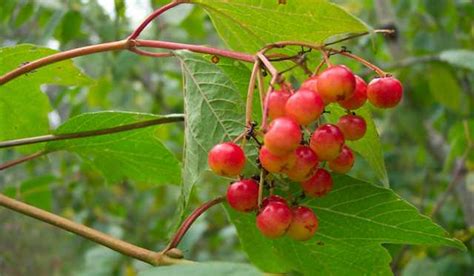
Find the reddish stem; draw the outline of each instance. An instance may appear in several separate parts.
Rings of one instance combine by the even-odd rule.
[[[169,57],[173,56],[175,55],[171,52],[167,53],[157,53],[146,51],[141,50],[137,48],[131,48],[130,51],[135,53],[139,55],[145,56],[158,58]]]
[[[176,248],[190,227],[195,221],[201,215],[209,209],[214,206],[225,201],[225,198],[226,197],[222,196],[207,202],[203,204],[192,212],[185,220],[179,228],[178,230],[169,244],[163,251],[165,252],[169,250],[169,249]]]
[[[141,33],[154,19],[162,14],[168,10],[177,6],[183,3],[183,1],[173,1],[156,10],[147,17],[133,32],[128,38],[129,40],[133,40],[137,38]]]
[[[1,171],[14,166],[25,162],[36,158],[46,154],[46,151],[38,151],[38,152],[13,160],[0,164],[0,171]]]
[[[129,47],[129,41],[125,40],[111,42],[83,47],[61,52],[48,56],[29,62],[7,73],[0,77],[0,85],[4,84],[13,79],[21,75],[32,71],[32,70],[40,68],[50,64],[58,62],[76,57],[88,55],[96,53],[117,50],[121,50],[125,49]]]
[[[195,45],[179,43],[163,41],[147,40],[136,40],[135,45],[139,47],[146,47],[167,49],[176,50],[180,49],[183,50],[188,50],[194,52],[213,55],[221,56],[231,58],[242,61],[249,62],[254,62],[255,60],[254,56],[249,54],[243,53],[222,49],[213,48],[205,46],[199,45]]]

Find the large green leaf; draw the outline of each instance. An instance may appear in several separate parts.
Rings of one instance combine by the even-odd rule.
[[[295,242],[286,237],[275,240],[270,240],[262,236],[255,227],[255,214],[242,214],[226,208],[230,218],[235,225],[243,248],[249,256],[251,262],[264,271],[278,273],[294,270],[309,275],[372,275],[376,274],[391,275],[389,264],[391,255],[380,245],[384,243],[430,245],[444,245],[464,249],[464,245],[459,241],[448,237],[445,231],[428,218],[418,213],[417,209],[402,199],[389,189],[377,186],[346,176],[334,176],[334,188],[326,197],[306,200],[301,204],[312,207],[319,218],[319,229],[314,238],[305,242]]]
[[[44,176],[35,177],[26,181],[22,182],[18,187],[14,186],[9,186],[2,192],[6,195],[20,200],[39,208],[46,210],[52,210],[52,202],[53,196],[51,186],[57,179],[52,175],[42,175]]]
[[[207,276],[211,275],[216,276],[258,276],[263,274],[250,265],[246,264],[233,263],[219,262],[204,262],[206,263],[201,263],[181,265],[176,265],[164,267],[158,267],[143,271],[138,275],[143,276],[166,276],[170,275],[177,276],[187,276],[191,275],[196,276]]]
[[[439,54],[439,58],[443,61],[444,61],[456,66],[472,70],[474,70],[474,51],[465,49],[455,49],[451,50],[448,50],[444,51]]]
[[[157,132],[160,126],[153,126],[129,131],[99,136],[76,139],[49,142],[45,147],[48,152],[63,150],[76,153],[95,167],[100,170],[109,183],[114,183],[123,179],[127,179],[154,184],[181,184],[181,170],[179,161],[157,138]],[[160,116],[148,114],[125,112],[98,112],[82,114],[72,118],[59,127],[55,134],[72,133],[114,127],[131,123],[159,118]]]
[[[31,72],[0,86],[0,140],[6,140],[39,135],[49,132],[48,112],[51,110],[48,98],[40,89],[40,85],[45,84],[72,85],[84,85],[90,82],[74,65],[71,61],[63,61]],[[27,62],[56,53],[57,51],[32,45],[25,44],[0,49],[0,76],[16,68]],[[22,147],[23,151],[32,151],[40,149],[42,145],[31,145],[33,146]]]
[[[185,81],[184,96],[186,120],[185,137],[184,169],[183,174],[183,190],[184,202],[185,204],[193,186],[198,182],[202,175],[207,169],[207,153],[216,143],[233,140],[244,128],[244,101],[235,83],[225,70],[198,55],[185,51],[179,51],[175,53],[180,60]]]
[[[438,102],[452,111],[457,112],[464,114],[468,112],[469,101],[461,99],[464,97],[462,89],[454,76],[451,71],[441,65],[437,64],[431,66],[427,75],[430,91],[434,98]]]
[[[357,115],[361,116],[366,120],[367,126],[367,131],[364,137],[357,141],[346,141],[347,144],[368,162],[377,177],[385,187],[389,187],[389,182],[384,160],[384,157],[380,138],[370,112],[369,107],[366,105],[356,111]],[[337,105],[333,104],[326,108],[331,112],[325,115],[331,123],[336,123],[341,116],[346,114],[344,109]]]
[[[357,33],[367,31],[366,25],[336,5],[332,4],[325,0],[309,0],[287,1],[284,5],[275,0],[263,0],[259,1],[249,0],[192,0],[192,2],[204,7],[209,14],[220,36],[231,49],[253,53],[268,43],[283,41],[297,41],[320,44],[330,37],[347,33]]]

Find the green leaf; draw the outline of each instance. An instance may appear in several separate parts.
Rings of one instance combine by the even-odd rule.
[[[309,0],[287,1],[285,5],[276,0],[264,0],[260,1],[248,0],[192,0],[192,2],[202,6],[209,14],[220,36],[230,48],[251,53],[255,52],[269,43],[283,41],[298,41],[316,44],[320,44],[332,36],[349,33],[358,33],[367,31],[367,26],[362,22],[339,7],[324,0]]]
[[[259,276],[263,274],[252,266],[247,264],[232,263],[222,262],[204,262],[206,263],[201,263],[181,265],[166,266],[162,267],[158,267],[143,271],[138,275],[143,276],[166,276],[170,275],[177,276],[187,276],[191,275],[196,276],[207,276],[212,275],[221,276]]]
[[[153,184],[181,184],[181,170],[179,161],[157,138],[157,132],[161,126],[154,126],[134,130],[105,135],[76,139],[48,142],[45,149],[50,152],[61,150],[77,153],[80,157],[89,162],[102,173],[109,183],[115,183],[124,179],[128,179]],[[72,118],[59,127],[55,134],[72,133],[114,127],[131,123],[159,118],[161,116],[139,113],[106,111],[108,112],[86,113]]]
[[[210,62],[203,57],[186,51],[179,51],[175,53],[180,60],[185,81],[184,99],[186,119],[183,182],[183,197],[185,205],[193,187],[199,180],[204,172],[208,169],[207,160],[208,151],[217,143],[225,141],[231,141],[244,130],[244,101],[239,90],[228,73],[217,65]]]
[[[459,158],[465,154],[468,149],[469,141],[474,139],[474,120],[464,120],[459,122],[454,123],[449,130],[448,137],[449,144],[450,148],[449,153],[446,159],[445,158],[444,170],[452,169],[451,167],[456,158]],[[470,150],[465,160],[473,162],[474,160],[474,151]]]
[[[81,13],[77,11],[68,11],[64,16],[61,21],[61,23],[58,27],[58,37],[63,44],[69,42],[80,34],[81,26],[83,18],[82,17]]]
[[[474,70],[474,51],[465,49],[455,49],[451,50],[448,50],[444,51],[439,54],[439,58],[443,61],[447,62],[455,66],[471,70]]]
[[[46,210],[52,210],[52,197],[51,184],[57,179],[52,175],[45,175],[30,179],[21,183],[18,188],[16,187],[8,187],[4,190],[4,194],[10,197],[13,197],[20,200],[39,208]]]
[[[429,70],[427,76],[431,93],[435,99],[435,100],[452,111],[457,112],[463,114],[467,112],[468,105],[468,101],[462,101],[463,95],[462,89],[456,79],[453,75],[450,70],[441,65],[432,65]]]
[[[41,135],[49,132],[49,124],[47,116],[51,109],[48,98],[40,89],[40,85],[45,84],[72,85],[85,85],[90,83],[90,80],[78,70],[70,60],[53,64],[23,75],[8,83],[0,86],[0,140],[6,140]],[[27,62],[30,62],[42,57],[56,53],[57,51],[28,44],[24,44],[11,47],[0,48],[0,76],[18,67]],[[41,149],[41,145],[30,145],[22,148],[22,151],[27,152],[35,151]]]
[[[35,7],[34,3],[32,2],[31,2],[23,5],[19,11],[15,19],[15,27],[19,27],[28,21],[34,13]]]
[[[256,228],[255,223],[255,214],[242,214],[226,208],[231,220],[236,226],[242,246],[254,264],[265,272],[282,273],[292,270],[308,275],[371,275],[376,274],[391,275],[389,264],[391,255],[380,245],[386,243],[449,246],[461,249],[466,249],[460,241],[448,237],[446,232],[427,217],[419,214],[416,208],[405,201],[389,189],[374,185],[346,176],[339,175],[334,177],[334,186],[332,191],[326,196],[322,198],[305,200],[302,204],[313,208],[319,219],[319,228],[314,238],[305,242],[296,242],[286,237],[275,240],[270,240],[262,236]]]
[[[356,114],[363,117],[367,124],[367,130],[365,136],[361,139],[357,141],[346,141],[349,147],[355,151],[367,161],[378,178],[385,187],[389,187],[389,180],[385,165],[381,142],[380,138],[370,112],[368,105],[366,105],[356,111]],[[327,107],[330,113],[325,115],[331,123],[336,123],[341,116],[346,114],[344,108],[334,104]]]

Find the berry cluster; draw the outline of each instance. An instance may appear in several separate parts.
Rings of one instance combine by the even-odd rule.
[[[344,143],[348,140],[352,141],[360,139],[364,136],[367,129],[365,119],[354,112],[368,101],[373,105],[380,108],[388,108],[396,106],[401,100],[403,89],[401,83],[396,79],[390,76],[373,79],[368,85],[363,79],[353,74],[350,69],[342,65],[330,66],[323,72],[306,80],[295,93],[288,84],[282,82],[280,90],[273,91],[267,95],[265,109],[271,121],[267,129],[263,129],[263,137],[252,136],[259,144],[258,162],[266,175],[281,174],[298,183],[303,192],[302,196],[319,197],[326,195],[332,189],[333,181],[328,169],[335,173],[346,174],[353,167],[355,156],[351,148]],[[318,220],[312,209],[297,204],[297,200],[293,200],[289,205],[286,199],[273,194],[273,184],[268,185],[265,179],[260,179],[260,184],[254,178],[242,179],[229,185],[227,192],[227,200],[230,206],[240,212],[257,211],[256,225],[262,234],[270,239],[287,235],[296,240],[309,240],[318,228]],[[208,160],[209,166],[215,173],[223,176],[234,177],[241,175],[245,165],[245,155],[241,147],[232,142],[226,142],[215,146],[209,153]],[[321,123],[321,116],[328,104],[338,104],[347,110],[347,114],[340,117],[337,124]],[[270,195],[262,199],[263,188],[270,190]],[[309,127],[315,123],[316,127],[313,132]]]

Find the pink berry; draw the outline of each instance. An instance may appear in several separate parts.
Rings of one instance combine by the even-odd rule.
[[[307,89],[299,89],[296,93],[291,96],[288,100],[285,107],[285,112],[287,116],[293,119],[301,125],[307,126],[314,121],[318,119],[324,110],[324,104],[320,95]]]
[[[228,187],[226,196],[229,204],[232,208],[240,212],[248,212],[257,209],[258,205],[258,196],[259,184],[255,180],[251,179],[245,179],[233,183]]]
[[[218,144],[211,149],[208,155],[208,162],[209,166],[213,172],[217,174],[222,176],[226,176],[230,177],[239,175],[242,171],[245,165],[245,155],[243,151],[239,146],[234,143],[230,142]]]
[[[350,171],[353,166],[355,159],[354,155],[352,151],[348,146],[344,145],[344,146],[340,154],[336,159],[329,161],[329,167],[332,171],[337,173],[344,174]]]
[[[268,172],[275,173],[280,173],[292,167],[296,160],[296,155],[292,152],[286,155],[279,156],[274,154],[268,150],[266,146],[262,146],[259,152],[259,157],[260,163]]]
[[[355,110],[363,106],[367,100],[367,85],[365,81],[360,77],[356,75],[355,76],[356,81],[356,85],[353,95],[348,98],[342,101],[338,101],[339,105],[349,110]]]
[[[264,136],[264,143],[268,150],[275,155],[286,155],[296,149],[300,143],[302,136],[300,127],[297,122],[290,118],[286,117],[281,117],[272,121],[269,126],[268,130]]]
[[[337,126],[332,124],[324,124],[317,128],[311,137],[310,144],[311,149],[315,152],[319,159],[327,161],[335,159],[340,153],[343,145],[345,141],[343,134]]]
[[[311,239],[314,235],[318,227],[318,220],[313,210],[307,207],[301,206],[296,207],[292,208],[293,219],[288,229],[287,234],[291,238],[298,241],[305,241]]]
[[[292,214],[291,210],[288,205],[281,202],[275,201],[270,201],[261,211],[257,216],[256,221],[257,227],[264,236],[272,239],[277,238],[283,236],[286,232],[292,220]]]
[[[268,203],[273,202],[279,202],[288,205],[287,200],[280,196],[276,195],[271,195],[263,199],[262,203],[262,207],[265,207]]]
[[[321,197],[328,193],[332,189],[333,183],[332,178],[330,173],[324,169],[320,168],[316,172],[310,179],[301,183],[301,187],[306,195],[312,197]]]
[[[318,164],[318,158],[316,154],[309,146],[302,145],[298,147],[295,151],[296,155],[296,161],[293,166],[289,168],[286,172],[289,178],[294,181],[303,181],[311,177],[315,171]]]
[[[279,90],[271,92],[268,96],[268,114],[269,118],[274,119],[285,116],[285,106],[288,100],[292,94],[290,93],[289,89],[285,86],[284,86]]]
[[[350,69],[345,66],[341,65],[336,65],[328,68],[318,76],[317,84],[317,88],[318,92],[326,103],[341,101],[345,100],[351,97],[354,91],[356,85],[356,81],[354,75]]]
[[[361,116],[348,114],[343,116],[339,118],[337,125],[344,135],[345,140],[350,140],[352,141],[361,139],[365,134],[366,132],[367,127],[365,119]]]
[[[367,88],[367,93],[368,99],[370,103],[377,107],[382,108],[391,108],[396,106],[401,100],[403,93],[403,87],[399,80],[392,77],[376,78],[370,82]]]

